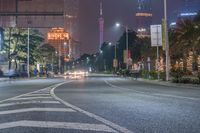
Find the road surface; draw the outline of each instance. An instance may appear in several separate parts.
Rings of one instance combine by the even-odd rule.
[[[200,88],[177,87],[173,86],[166,86],[116,77],[101,77],[95,76],[80,80],[65,80],[61,78],[51,79],[19,80],[20,81],[0,82],[0,133],[67,133],[99,133],[114,132],[135,133],[200,133]]]

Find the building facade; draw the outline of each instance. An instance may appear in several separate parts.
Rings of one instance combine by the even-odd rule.
[[[176,27],[176,21],[177,21],[181,19],[192,19],[197,15],[200,10],[200,0],[182,0],[182,2],[180,6],[177,10],[178,11],[175,11],[173,16],[175,17],[171,18],[170,23],[170,27]]]
[[[79,47],[78,41],[79,39],[79,34],[78,30],[79,30],[78,22],[79,4],[79,0],[0,0],[0,27],[7,28],[5,27],[10,27],[35,28],[39,29],[46,37],[47,39],[47,33],[51,28],[56,27],[63,27],[66,31],[70,33],[71,38],[70,47],[70,53],[72,57],[75,57],[79,55],[78,49]]]
[[[136,17],[136,21],[137,27],[136,29],[139,37],[143,37],[151,35],[150,34],[150,26],[152,23],[152,15],[153,17],[151,6],[151,0],[137,0],[137,11],[135,15]]]

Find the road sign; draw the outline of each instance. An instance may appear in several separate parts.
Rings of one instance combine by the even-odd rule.
[[[118,61],[119,60],[115,59],[113,61],[113,67],[116,68],[118,67]]]
[[[151,44],[153,47],[156,46],[162,46],[162,26],[160,25],[151,25]]]

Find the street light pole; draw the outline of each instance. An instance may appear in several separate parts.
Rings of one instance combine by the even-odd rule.
[[[129,57],[129,41],[128,30],[128,26],[121,25],[120,23],[116,23],[116,27],[120,27],[120,26],[124,28],[125,28],[126,36],[126,68],[128,71],[129,67],[129,63],[128,65]]]
[[[30,62],[30,58],[29,60],[30,56],[29,44],[30,42],[30,29],[28,27],[28,38],[27,42],[28,40],[27,45],[28,45],[27,48],[27,70],[28,78],[30,78],[30,67],[29,69]]]
[[[127,26],[125,27],[126,31],[126,53],[127,51],[126,55],[127,53],[126,66],[127,71],[129,67],[128,62],[129,57],[129,53],[128,49],[129,51],[128,44],[128,38],[129,40],[128,33],[128,27]]]
[[[167,0],[164,0],[164,14],[165,28],[165,41],[166,45],[165,43],[166,49],[165,48],[166,56],[166,81],[169,81],[169,77],[170,67],[169,69],[170,65],[170,61],[169,50],[169,44],[168,35],[168,31],[167,26],[168,28],[167,23]]]
[[[117,42],[115,45],[115,61],[118,65],[117,56]],[[117,66],[119,66],[115,64],[114,68],[115,66],[115,73],[117,70]]]

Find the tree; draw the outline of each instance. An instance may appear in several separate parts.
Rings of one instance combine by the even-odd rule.
[[[194,64],[197,63],[197,59],[200,49],[200,14],[198,14],[193,20],[189,19],[180,19],[177,23],[177,25],[175,29],[171,29],[169,33],[170,47],[170,51],[172,58],[172,62],[174,63],[179,60],[183,59],[184,61],[184,66],[186,69],[186,61],[189,51],[192,51],[194,56],[193,58],[193,62]]]
[[[9,64],[9,69],[11,69],[11,61],[14,60],[15,64],[15,69],[17,69],[17,62],[27,63],[27,43],[28,33],[27,29],[19,28],[14,28],[10,27],[12,28],[6,28],[4,32],[5,32],[5,46],[6,44],[5,50],[6,50],[8,54]],[[44,39],[41,33],[38,32],[40,31],[33,29],[31,29],[30,32],[30,64],[33,65],[37,62],[37,57],[39,56],[36,56],[38,46],[44,41]]]

